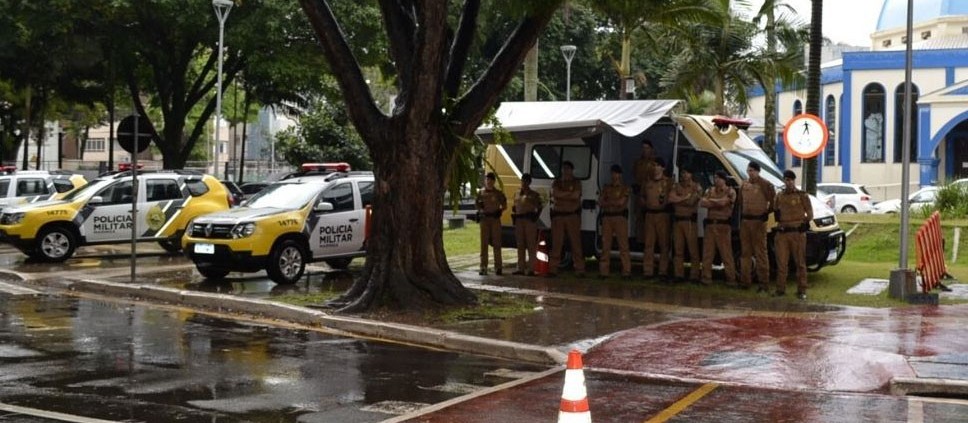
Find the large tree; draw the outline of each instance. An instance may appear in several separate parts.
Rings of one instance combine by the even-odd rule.
[[[376,304],[390,304],[400,307],[424,307],[439,304],[467,304],[475,302],[475,296],[458,281],[449,268],[443,249],[441,216],[445,182],[461,144],[471,142],[469,138],[494,106],[501,91],[517,72],[526,55],[560,4],[560,0],[538,0],[522,5],[518,2],[501,2],[490,7],[504,7],[517,24],[489,65],[471,84],[463,84],[468,54],[477,32],[481,0],[466,0],[459,6],[445,0],[379,0],[399,95],[386,115],[376,104],[342,28],[327,0],[299,0],[322,45],[322,50],[343,93],[349,115],[371,153],[376,181],[370,237],[364,269],[354,285],[335,302],[347,311],[364,309]]]

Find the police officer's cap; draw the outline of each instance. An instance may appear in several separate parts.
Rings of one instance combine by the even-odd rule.
[[[486,179],[496,180],[496,176],[494,172],[489,172],[485,175]]]
[[[661,157],[655,159],[654,164],[657,166],[664,168],[666,167],[665,161]]]
[[[791,170],[785,170],[783,174],[784,179],[796,180],[796,173]]]
[[[616,164],[613,164],[610,169],[612,173],[616,173],[621,174],[623,171],[620,165]]]
[[[642,141],[642,145],[645,146],[653,147],[651,140],[646,139]]]
[[[563,162],[562,165],[563,168],[567,168],[574,169],[574,165],[571,161],[567,161],[567,160]]]
[[[530,173],[523,173],[521,177],[521,180],[526,182],[530,182],[532,181],[532,177]]]
[[[723,179],[724,181],[728,180],[728,178],[726,172],[722,170],[719,170],[714,173],[715,177],[718,178]]]
[[[761,170],[761,166],[758,163],[754,162],[751,161],[748,166],[749,169],[752,169],[758,172]]]

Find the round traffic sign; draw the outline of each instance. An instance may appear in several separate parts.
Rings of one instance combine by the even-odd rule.
[[[118,144],[126,151],[130,153],[134,153],[135,145],[135,115],[130,115],[121,120],[118,126],[117,133]],[[145,151],[149,146],[152,140],[151,134],[148,130],[149,121],[143,118],[138,122],[137,153]]]
[[[817,116],[810,114],[800,114],[790,119],[787,123],[784,129],[783,136],[786,147],[791,153],[794,156],[805,159],[814,157],[821,153],[825,147],[829,137],[828,129],[823,121]]]

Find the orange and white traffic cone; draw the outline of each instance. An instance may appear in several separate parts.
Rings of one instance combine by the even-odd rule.
[[[542,233],[539,232],[539,239],[537,245],[533,271],[535,275],[541,276],[546,275],[549,271],[549,257],[547,248],[547,244]]]
[[[581,353],[575,349],[569,352],[565,374],[565,381],[560,405],[560,409],[558,423],[591,423],[591,416],[588,401],[582,362]]]

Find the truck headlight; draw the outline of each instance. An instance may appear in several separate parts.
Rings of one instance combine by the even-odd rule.
[[[251,222],[249,223],[241,223],[234,226],[231,231],[231,236],[236,239],[241,238],[249,237],[255,232],[256,224]]]
[[[0,216],[0,224],[9,225],[13,225],[21,223],[25,215],[24,211],[19,213],[5,213]]]
[[[194,220],[190,220],[187,225],[185,229],[184,235],[189,237],[193,237],[193,228]]]

